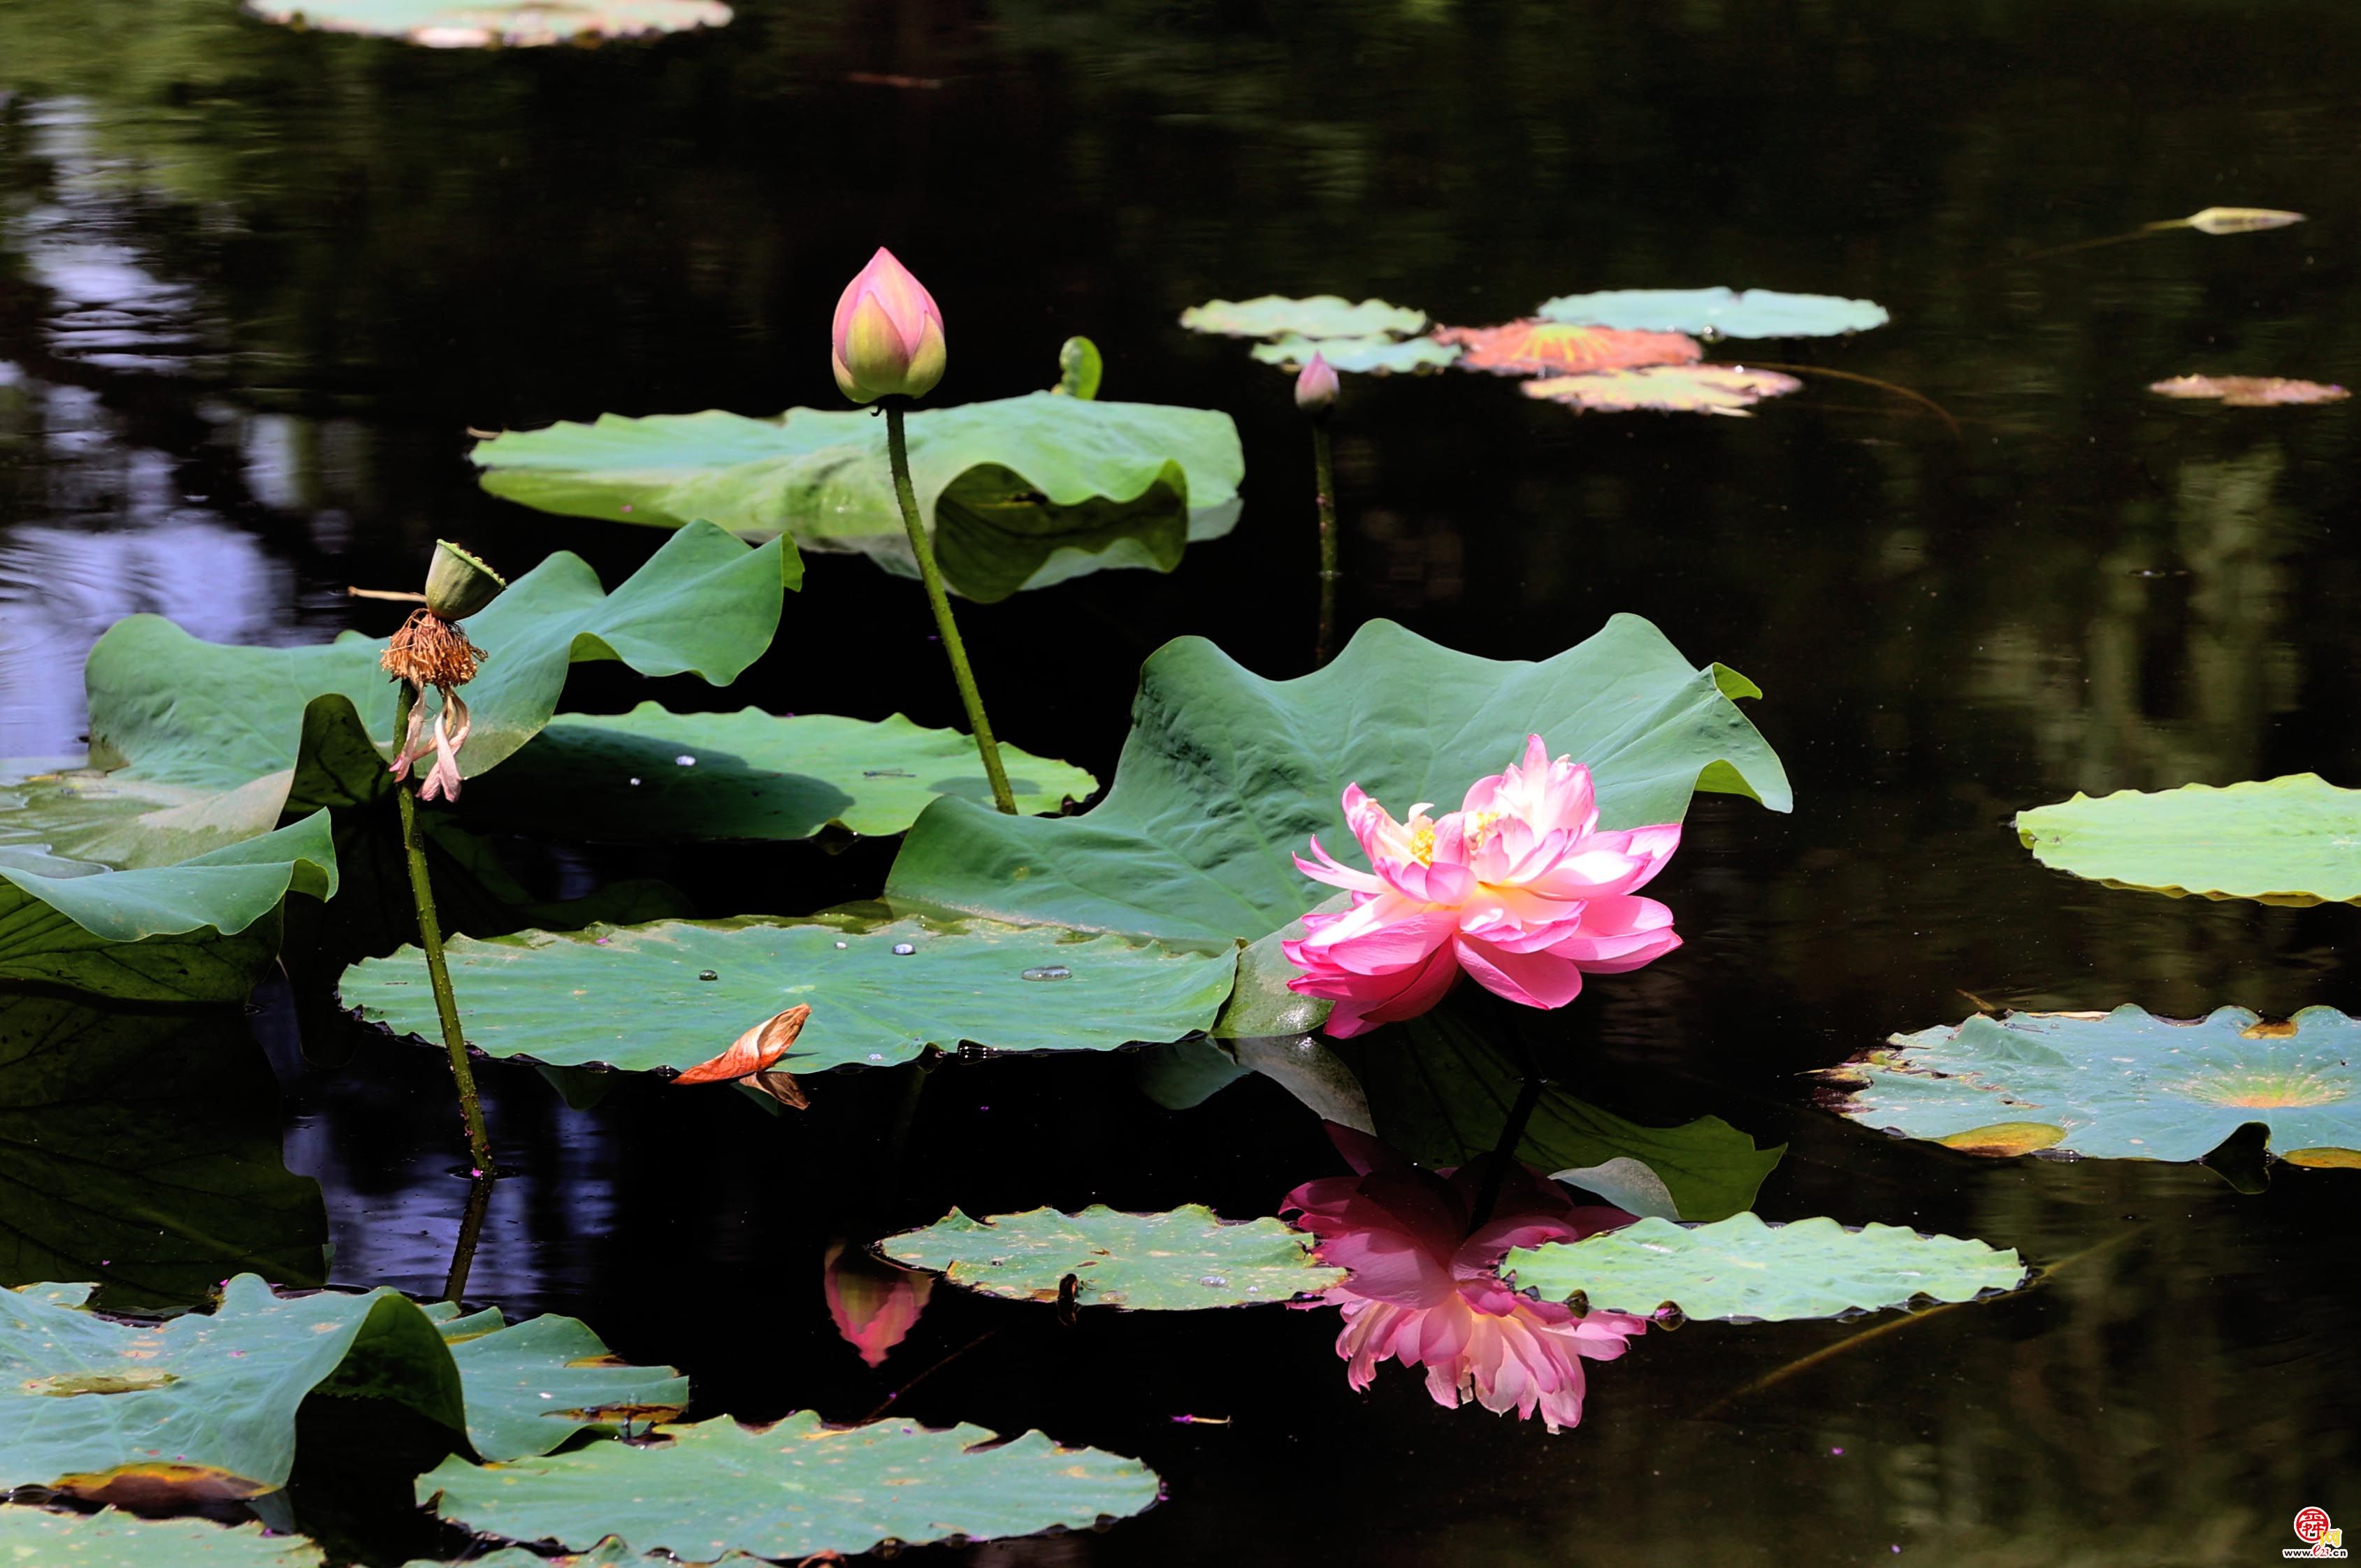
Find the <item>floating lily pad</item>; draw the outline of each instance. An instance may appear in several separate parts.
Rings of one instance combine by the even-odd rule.
[[[1832,1108],[1864,1124],[1997,1157],[2045,1150],[2055,1155],[2184,1161],[2202,1159],[2246,1124],[2266,1124],[2271,1151],[2300,1165],[2361,1165],[2361,1022],[2327,1007],[2308,1007],[2285,1023],[2266,1022],[2246,1009],[2225,1007],[2199,1021],[2166,1020],[2127,1004],[2104,1014],[2017,1013],[1891,1036],[1888,1047],[1828,1073],[1850,1090]]]
[[[943,926],[914,918],[870,927],[847,918],[669,923],[451,942],[447,953],[468,1042],[490,1055],[562,1066],[600,1064],[626,1070],[683,1070],[715,1059],[741,1034],[796,1004],[813,1011],[779,1068],[793,1073],[891,1065],[917,1058],[929,1044],[951,1050],[965,1042],[1012,1051],[1113,1049],[1133,1041],[1171,1039],[1210,1024],[1231,985],[1232,954],[975,920]],[[346,971],[343,999],[399,1031],[432,1036],[435,1007],[417,953],[409,951]]]
[[[1530,319],[1492,327],[1475,328],[1440,327],[1434,334],[1436,341],[1462,347],[1458,367],[1506,375],[1538,376],[1615,370],[1633,367],[1676,365],[1694,362],[1703,356],[1698,342],[1679,333],[1623,330]]]
[[[510,1326],[496,1308],[464,1316],[450,1303],[433,1303],[423,1309],[438,1328],[462,1378],[469,1442],[480,1458],[499,1462],[547,1454],[586,1427],[670,1420],[686,1409],[689,1381],[671,1367],[642,1367],[620,1362],[586,1324],[570,1317],[545,1314]]]
[[[898,714],[878,722],[811,713],[779,718],[751,708],[736,713],[673,714],[651,701],[620,717],[559,717],[527,748],[464,797],[467,820],[557,839],[639,843],[807,838],[830,827],[866,836],[901,833],[936,798],[946,795],[989,803],[992,795],[971,738],[954,730],[923,729]],[[1002,755],[1020,812],[1046,813],[1087,797],[1098,787],[1093,775],[1062,762],[1038,758],[1003,743]]]
[[[1378,1137],[1404,1154],[1431,1167],[1454,1168],[1497,1148],[1524,1083],[1521,1067],[1467,1018],[1468,1009],[1455,999],[1427,1014],[1334,1047],[1351,1062],[1366,1088]],[[1545,1173],[1602,1167],[1620,1158],[1636,1159],[1663,1185],[1683,1219],[1711,1222],[1745,1211],[1785,1147],[1758,1148],[1751,1136],[1715,1116],[1669,1127],[1647,1127],[1578,1099],[1555,1083],[1545,1084],[1515,1153],[1519,1159]]]
[[[2352,394],[2344,387],[2275,377],[2186,375],[2151,384],[2149,390],[2172,398],[2187,400],[2218,400],[2228,407],[2259,407],[2311,404],[2345,400]]]
[[[141,614],[118,622],[96,642],[87,663],[93,766],[110,770],[104,784],[79,787],[88,796],[116,786],[135,789],[141,814],[126,817],[121,805],[93,798],[89,829],[60,835],[49,848],[59,855],[118,866],[154,867],[251,838],[276,827],[283,814],[369,801],[391,787],[385,767],[391,740],[395,689],[377,663],[383,643],[349,633],[328,645],[286,649],[209,644],[159,617]],[[791,547],[778,542],[755,549],[707,523],[683,529],[610,595],[582,559],[566,552],[547,558],[464,626],[490,656],[465,693],[474,727],[461,757],[462,773],[476,778],[512,754],[549,722],[573,662],[620,660],[646,675],[694,673],[717,685],[730,682],[765,650],[779,623],[785,589],[800,582],[801,565]],[[170,796],[180,804],[157,809],[148,803]]]
[[[1316,353],[1338,372],[1383,374],[1410,373],[1447,367],[1458,360],[1463,350],[1455,344],[1444,344],[1424,335],[1399,341],[1383,335],[1330,338],[1310,338],[1291,334],[1255,345],[1250,354],[1256,360],[1298,371]]]
[[[464,1425],[459,1377],[434,1327],[415,1305],[390,1289],[355,1297],[327,1293],[281,1299],[255,1275],[230,1279],[219,1308],[147,1327],[118,1322],[22,1291],[0,1293],[0,1487],[39,1485],[104,1501],[165,1496],[182,1501],[250,1497],[283,1486],[293,1464],[297,1407],[360,1350],[356,1389],[392,1397],[456,1429]]]
[[[1521,389],[1526,395],[1591,411],[1629,411],[1641,410],[1745,416],[1754,402],[1799,390],[1802,382],[1785,374],[1735,366],[1703,364],[1628,369],[1558,377],[1527,382]]]
[[[2286,905],[2361,901],[2361,791],[2333,786],[2316,774],[2304,773],[2218,788],[2199,784],[2154,794],[2125,790],[2099,798],[2078,794],[2069,801],[2023,811],[2015,820],[2020,839],[2044,865],[2111,885],[2217,898],[2240,897]]]
[[[1314,1263],[1301,1234],[1275,1217],[1226,1223],[1201,1204],[1159,1213],[1126,1213],[1100,1205],[1069,1215],[1048,1208],[978,1220],[957,1211],[929,1227],[887,1237],[878,1249],[898,1263],[939,1273],[950,1282],[985,1294],[1020,1300],[1056,1301],[1069,1274],[1076,1279],[1074,1302],[1135,1310],[1191,1310],[1279,1302],[1328,1288],[1347,1272]]]
[[[1352,781],[1385,803],[1460,799],[1470,784],[1519,756],[1529,733],[1592,767],[1603,827],[1618,828],[1679,820],[1695,788],[1745,795],[1783,811],[1792,806],[1786,777],[1773,751],[1730,699],[1760,694],[1734,671],[1692,665],[1645,620],[1618,615],[1596,636],[1544,663],[1496,662],[1451,651],[1384,620],[1367,623],[1328,667],[1290,681],[1253,676],[1204,640],[1186,637],[1159,649],[1144,665],[1132,730],[1106,799],[1078,817],[1009,817],[951,797],[929,806],[906,840],[887,883],[889,900],[1013,921],[1188,940],[1254,941],[1297,917],[1324,894],[1292,863],[1313,832],[1336,853],[1358,856],[1342,817],[1341,790]]]
[[[1763,290],[1734,291],[1719,287],[1686,290],[1624,290],[1558,296],[1544,302],[1536,313],[1548,320],[1622,329],[1687,333],[1709,337],[1774,338],[1830,335],[1868,330],[1883,325],[1891,319],[1884,308],[1865,300]]]
[[[1511,1250],[1500,1266],[1517,1287],[1559,1301],[1582,1294],[1590,1309],[1649,1314],[1669,1304],[1688,1319],[1795,1320],[1905,1307],[1916,1301],[1955,1302],[2019,1287],[2028,1273],[2015,1250],[1998,1251],[1980,1241],[1919,1234],[1905,1227],[1872,1223],[1855,1231],[1826,1216],[1774,1225],[1748,1212],[1707,1224],[1687,1226],[1653,1217],[1574,1243]]]
[[[405,1568],[651,1568],[652,1563],[667,1568],[667,1559],[652,1559],[636,1552],[618,1538],[610,1537],[586,1552],[546,1556],[522,1547],[509,1547],[479,1555],[468,1555],[459,1563],[447,1563],[426,1560],[412,1561]]]
[[[416,1483],[419,1500],[477,1533],[581,1550],[611,1534],[686,1562],[711,1563],[735,1551],[789,1563],[829,1552],[856,1556],[890,1539],[916,1545],[956,1536],[980,1541],[1062,1528],[1080,1529],[1139,1512],[1157,1501],[1159,1480],[1145,1465],[1102,1451],[1060,1447],[1037,1431],[1003,1442],[974,1425],[937,1431],[897,1420],[838,1430],[799,1412],[769,1428],[745,1428],[726,1418],[657,1430],[664,1441],[650,1447],[602,1442],[534,1461],[484,1469],[451,1459]]]
[[[288,1286],[324,1284],[328,1220],[318,1183],[284,1168],[279,1083],[237,1008],[128,1013],[100,1009],[49,995],[0,996],[0,1287],[68,1278],[101,1282],[108,1307],[137,1310],[187,1305],[227,1276],[250,1269]]]
[[[1087,400],[1042,391],[1014,399],[913,411],[906,420],[908,455],[920,516],[931,526],[938,560],[952,590],[985,603],[1091,571],[1120,566],[1171,571],[1190,541],[1218,536],[1233,523],[1244,456],[1230,416],[1197,409]],[[748,537],[789,533],[806,550],[862,553],[904,576],[917,573],[890,480],[884,423],[865,411],[795,409],[772,421],[718,411],[629,419],[615,415],[494,437],[474,449],[487,491],[545,511],[669,527],[703,518]]]
[[[1243,337],[1328,339],[1411,335],[1424,331],[1428,319],[1423,313],[1372,299],[1356,304],[1332,294],[1299,299],[1270,295],[1241,302],[1217,300],[1183,311],[1179,323],[1183,328],[1200,333]]]
[[[469,4],[463,0],[244,0],[245,10],[263,20],[320,30],[401,38],[420,46],[442,48],[527,47],[664,34],[727,25],[732,19],[730,8],[716,0],[544,0],[540,3]]]
[[[0,981],[52,984],[122,1001],[224,1002],[243,999],[278,951],[280,911],[291,892],[325,900],[335,893],[338,873],[329,815],[322,810],[285,828],[211,850],[180,863],[138,870],[109,871],[16,847],[0,847]]]
[[[228,1528],[202,1519],[145,1519],[110,1508],[94,1515],[68,1514],[19,1506],[0,1506],[0,1563],[32,1568],[317,1568],[324,1560],[319,1549],[302,1538],[267,1534],[260,1523]]]

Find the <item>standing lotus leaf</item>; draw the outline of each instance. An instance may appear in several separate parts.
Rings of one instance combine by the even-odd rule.
[[[1795,1320],[1905,1307],[1921,1299],[1952,1303],[2018,1288],[2028,1273],[2017,1254],[1970,1239],[1922,1234],[1905,1227],[1875,1223],[1853,1230],[1827,1216],[1774,1225],[1748,1212],[1707,1224],[1686,1226],[1656,1217],[1577,1242],[1510,1251],[1500,1266],[1519,1288],[1537,1290],[1544,1299],[1586,1299],[1589,1309],[1650,1314],[1669,1305],[1687,1319]]]
[[[2014,823],[2023,843],[2046,866],[2114,886],[2218,898],[2240,897],[2283,905],[2361,901],[2361,791],[2333,786],[2316,774],[2306,773],[2218,787],[2193,784],[2165,792],[2122,791],[2098,798],[2085,795],[2021,812]]]
[[[1424,330],[1428,319],[1424,313],[1370,299],[1355,304],[1336,295],[1319,295],[1301,299],[1268,295],[1241,302],[1216,300],[1183,311],[1179,322],[1183,328],[1199,333],[1233,336],[1275,338],[1292,336],[1318,339],[1412,335]]]
[[[110,1508],[93,1515],[60,1513],[25,1506],[0,1506],[0,1563],[32,1568],[318,1568],[325,1561],[320,1549],[302,1538],[269,1534],[259,1522],[230,1527],[202,1519],[145,1519]]]
[[[812,1010],[777,1069],[800,1075],[843,1067],[887,1067],[966,1042],[1011,1051],[1111,1050],[1137,1040],[1171,1040],[1211,1024],[1232,986],[1234,952],[1211,946],[1176,946],[978,920],[945,925],[912,918],[875,927],[840,917],[675,922],[452,941],[446,948],[469,1044],[489,1055],[557,1066],[601,1065],[624,1070],[680,1072],[713,1060],[748,1030],[798,1004]],[[432,1035],[436,1012],[412,949],[347,970],[340,983],[345,1002],[399,1032]]]
[[[656,1429],[651,1443],[599,1442],[521,1464],[479,1468],[454,1456],[417,1482],[419,1502],[478,1534],[585,1551],[610,1534],[685,1563],[713,1563],[735,1552],[785,1562],[861,1554],[888,1540],[917,1545],[957,1536],[979,1541],[1062,1528],[1086,1530],[1103,1519],[1128,1517],[1151,1506],[1159,1495],[1157,1475],[1137,1462],[1095,1449],[1060,1447],[1036,1431],[1005,1442],[975,1425],[937,1431],[900,1420],[832,1429],[807,1411],[763,1429],[743,1427],[727,1418]]]
[[[1859,332],[1884,325],[1891,318],[1883,307],[1865,300],[1763,290],[1737,291],[1719,287],[1686,290],[1623,290],[1560,296],[1545,302],[1536,313],[1552,321],[1615,328],[1687,333],[1709,337],[1774,338],[1829,335]]]
[[[1846,1090],[1831,1107],[1862,1124],[1974,1153],[2004,1157],[2038,1150],[2059,1156],[2187,1161],[2203,1157],[2245,1124],[2265,1124],[2272,1153],[2295,1164],[2361,1166],[2361,1021],[2327,1007],[2309,1007],[2284,1023],[2269,1022],[2245,1009],[2223,1007],[2202,1020],[2172,1020],[2126,1004],[2104,1014],[2017,1013],[1891,1036],[1887,1047],[1825,1073]]]
[[[1527,382],[1522,389],[1525,395],[1586,411],[1605,412],[1640,411],[1694,412],[1745,417],[1754,402],[1799,390],[1801,382],[1786,374],[1736,366],[1703,365],[1646,367],[1551,378]]]
[[[907,1266],[939,1272],[952,1284],[1010,1299],[1111,1306],[1134,1310],[1192,1310],[1280,1302],[1324,1289],[1343,1278],[1345,1270],[1316,1264],[1301,1234],[1275,1217],[1227,1223],[1201,1204],[1159,1213],[1128,1213],[1100,1205],[1069,1215],[1049,1208],[976,1220],[956,1210],[934,1225],[889,1237],[878,1245],[884,1255]],[[1075,1281],[1069,1297],[1060,1288],[1069,1276]]]

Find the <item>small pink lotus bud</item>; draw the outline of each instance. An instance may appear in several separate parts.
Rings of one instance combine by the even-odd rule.
[[[922,397],[939,382],[948,363],[941,313],[925,287],[886,249],[881,247],[864,268],[846,287],[836,307],[832,326],[832,368],[840,389],[849,399],[862,404],[891,395]]]
[[[1316,350],[1300,372],[1293,394],[1299,409],[1314,413],[1326,410],[1335,400],[1340,389],[1339,378],[1334,370]]]

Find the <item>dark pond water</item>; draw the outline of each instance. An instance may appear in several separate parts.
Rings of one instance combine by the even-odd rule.
[[[1489,322],[1574,289],[1747,284],[1875,298],[1892,326],[1781,352],[1913,388],[1950,413],[1829,378],[1746,420],[1571,416],[1482,377],[1351,381],[1339,436],[1347,618],[1386,617],[1486,656],[1543,657],[1629,609],[1764,688],[1753,714],[1795,775],[1793,817],[1708,795],[1664,880],[1688,945],[1559,1014],[1509,1019],[1580,1094],[1651,1124],[1716,1113],[1785,1153],[1756,1209],[1971,1234],[2066,1268],[2037,1290],[1925,1318],[1799,1368],[1861,1324],[1689,1325],[1593,1372],[1578,1431],[1438,1408],[1402,1367],[1348,1391],[1331,1310],[1056,1315],[944,1290],[874,1372],[834,1332],[820,1284],[829,1243],[968,1212],[1203,1202],[1244,1217],[1341,1166],[1309,1112],[1259,1077],[1180,1113],[1139,1093],[1131,1059],[948,1061],[912,1104],[907,1073],[834,1077],[801,1115],[632,1080],[578,1111],[531,1069],[488,1069],[504,1161],[470,1296],[586,1317],[621,1354],[691,1372],[700,1415],[900,1411],[1137,1453],[1166,1477],[1169,1501],[1106,1531],[921,1553],[983,1563],[2231,1563],[2276,1560],[2300,1506],[2356,1512],[2354,1173],[2275,1168],[2259,1191],[2200,1166],[1982,1159],[1880,1137],[1815,1108],[1811,1070],[1973,1007],[2356,1009],[2356,910],[2176,900],[2066,879],[2017,847],[2011,814],[2070,794],[2316,773],[2361,783],[2361,449],[2353,406],[2241,411],[2152,398],[2148,382],[2193,371],[2361,380],[2360,14],[2345,4],[1474,5],[748,3],[730,29],[646,48],[434,53],[236,20],[222,0],[0,0],[0,756],[78,754],[82,653],[115,617],[155,610],[213,640],[294,644],[393,624],[346,585],[406,586],[438,533],[518,565],[568,547],[617,581],[660,536],[524,511],[478,491],[466,433],[620,412],[836,405],[822,339],[834,292],[882,239],[925,277],[951,321],[950,400],[1039,387],[1071,332],[1104,346],[1109,396],[1221,408],[1239,422],[1249,466],[1241,523],[1169,576],[1108,573],[961,612],[1005,739],[1110,773],[1141,657],[1196,632],[1267,674],[1307,666],[1313,586],[1308,453],[1282,377],[1173,323],[1200,299],[1338,291]],[[92,1039],[170,1125],[204,1114],[324,1188],[335,1282],[439,1291],[465,1193],[444,1067],[276,982],[243,1015],[102,1014],[48,999],[0,1000],[0,1029]],[[567,701],[957,718],[919,594],[857,557],[820,557],[761,665],[731,692],[585,670]],[[550,896],[654,874],[710,913],[807,912],[878,891],[892,845],[598,855],[513,845],[517,872]],[[293,1502],[305,1527],[373,1563],[441,1549],[367,1425],[306,1442]],[[2011,259],[2220,203],[2297,209],[2312,222],[2264,236],[2171,235],[2016,265]]]

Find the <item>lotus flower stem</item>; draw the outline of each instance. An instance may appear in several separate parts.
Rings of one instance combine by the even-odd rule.
[[[998,809],[1005,814],[1017,815],[1017,808],[979,692],[931,545],[919,517],[906,452],[902,399],[885,400],[890,465],[896,498],[938,629]]]
[[[1340,576],[1333,466],[1328,422],[1324,417],[1314,415],[1312,427],[1320,554],[1320,596],[1314,665],[1323,665],[1328,662],[1334,643],[1337,584]]]
[[[458,1093],[475,1176],[480,1180],[494,1172],[494,1160],[451,983],[412,782],[403,780],[395,785],[402,839],[421,938],[443,1035]],[[404,735],[418,692],[412,685],[400,685],[394,729],[397,737]],[[464,1285],[464,1268],[454,1266]]]
[[[475,1254],[478,1244],[497,1176],[488,1168],[483,1168],[473,1180],[446,1280],[443,1299],[456,1305],[463,1300]]]
[[[1519,1042],[1519,1048],[1525,1077],[1500,1137],[1487,1165],[1469,1228],[1471,1234],[1488,1223],[1498,1201],[1505,1175],[1516,1162],[1516,1153],[1541,1097],[1544,1081]]]

